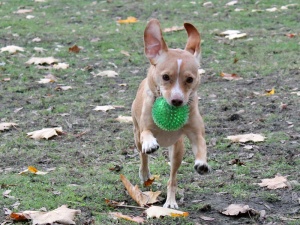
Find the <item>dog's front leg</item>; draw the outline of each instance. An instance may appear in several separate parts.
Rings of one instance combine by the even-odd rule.
[[[173,146],[169,147],[169,156],[171,164],[170,178],[169,179],[167,189],[167,198],[165,203],[163,207],[168,208],[173,208],[178,209],[178,206],[176,202],[176,198],[177,180],[177,171],[181,164],[183,158],[184,152],[184,147],[183,138],[181,137]]]
[[[194,169],[200,174],[204,174],[210,172],[211,169],[207,163],[207,149],[205,140],[201,131],[195,131],[193,132],[189,132],[187,135],[192,145],[192,150],[194,154],[195,158],[195,160]]]
[[[155,138],[150,130],[145,130],[141,132],[141,136],[140,137],[142,144],[142,153],[149,154],[153,153],[154,152],[159,149],[159,144],[157,142],[156,138]]]

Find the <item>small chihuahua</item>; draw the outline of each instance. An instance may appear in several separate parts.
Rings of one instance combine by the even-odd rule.
[[[200,83],[200,76],[198,72],[200,57],[200,34],[192,24],[186,23],[184,25],[188,35],[187,43],[184,50],[178,49],[168,49],[162,35],[159,21],[153,18],[147,25],[144,32],[144,51],[151,64],[146,78],[141,82],[135,99],[132,105],[132,114],[134,125],[134,133],[135,143],[140,153],[141,164],[139,170],[139,176],[142,182],[146,181],[151,177],[148,165],[148,155],[156,151],[160,146],[165,147],[169,147],[169,155],[171,163],[170,177],[168,182],[167,193],[167,199],[163,207],[178,208],[175,197],[177,185],[177,171],[181,164],[184,153],[184,141],[183,136],[186,135],[192,144],[192,150],[195,156],[195,163],[194,168],[200,175],[209,172],[210,168],[207,162],[207,156],[206,143],[204,137],[204,124],[198,109],[198,101],[197,90]],[[165,131],[159,128],[154,122],[152,118],[152,107],[156,98],[161,96],[166,99],[168,104],[176,107],[188,105],[190,113],[187,123],[181,128],[175,131]]]

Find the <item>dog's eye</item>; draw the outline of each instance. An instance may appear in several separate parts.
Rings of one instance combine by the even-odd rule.
[[[164,81],[169,81],[170,79],[169,75],[165,74],[162,76],[162,77]]]
[[[186,80],[187,83],[192,83],[193,82],[193,78],[192,77],[188,77]]]

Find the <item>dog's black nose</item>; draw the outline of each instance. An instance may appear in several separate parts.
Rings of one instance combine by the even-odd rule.
[[[183,103],[183,101],[179,99],[173,99],[171,102],[173,106],[181,106]]]

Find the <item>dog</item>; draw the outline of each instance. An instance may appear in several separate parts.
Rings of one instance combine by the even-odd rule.
[[[209,172],[210,168],[207,162],[207,154],[206,143],[204,137],[204,124],[198,108],[198,101],[197,90],[200,83],[200,76],[198,71],[200,58],[200,47],[201,39],[198,31],[191,23],[183,23],[188,35],[187,43],[184,50],[178,49],[169,49],[165,43],[159,21],[155,19],[151,19],[146,26],[144,33],[144,51],[151,64],[146,78],[141,82],[135,98],[132,104],[132,115],[134,127],[134,137],[136,146],[139,151],[141,163],[139,170],[139,176],[142,182],[147,181],[151,176],[148,165],[148,155],[156,151],[160,147],[169,147],[169,154],[171,165],[170,176],[167,187],[167,199],[163,206],[167,208],[179,208],[175,198],[177,186],[177,171],[181,164],[184,153],[184,135],[188,138],[191,143],[195,159],[194,169],[200,174],[204,174]],[[174,131],[166,131],[161,129],[154,123],[151,112],[153,104],[157,97],[162,97],[166,99],[168,104],[177,107],[187,105],[189,106],[189,116],[188,120],[184,126],[178,130]]]

